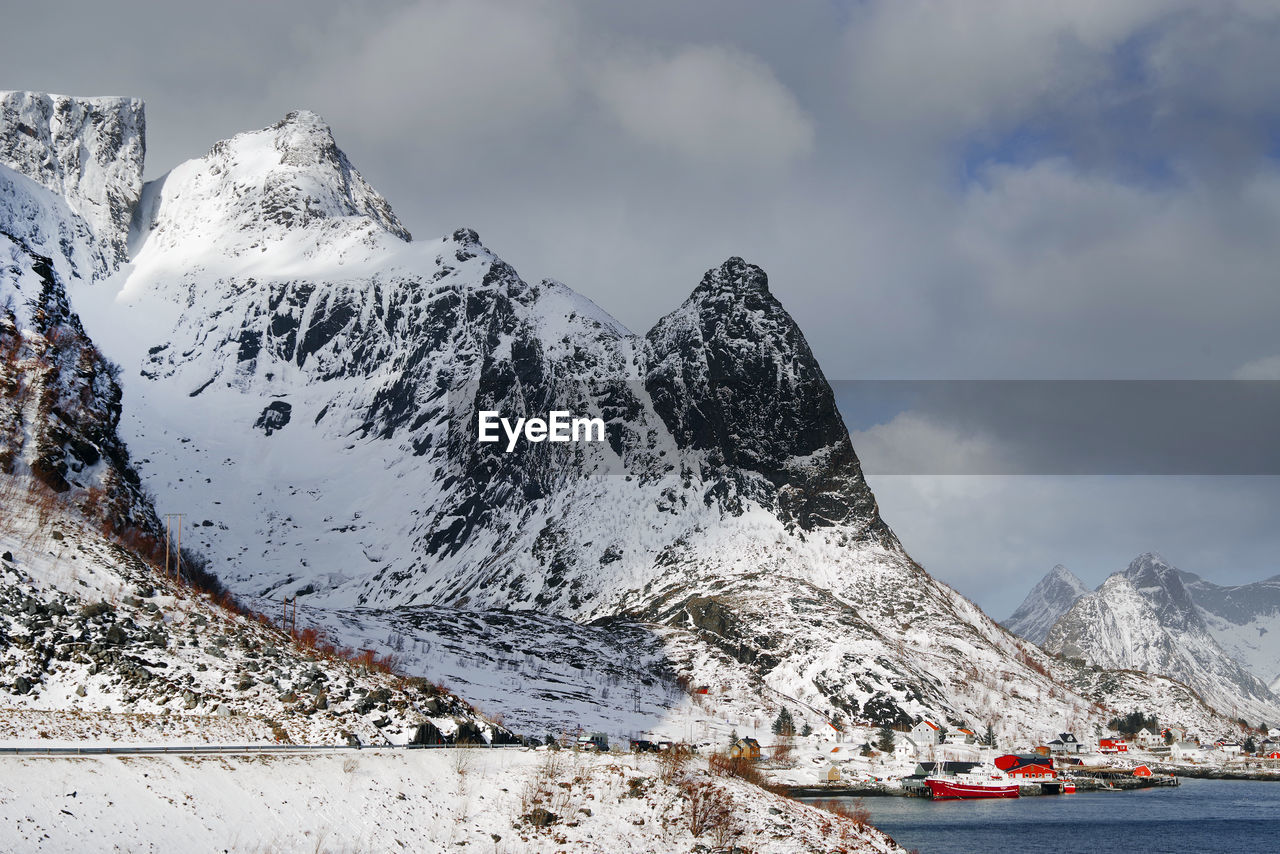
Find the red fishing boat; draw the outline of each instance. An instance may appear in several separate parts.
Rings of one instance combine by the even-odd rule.
[[[924,783],[930,791],[932,798],[936,800],[955,799],[1019,798],[1019,785],[995,767],[989,769],[977,768],[969,772],[951,775],[937,775],[926,777]]]

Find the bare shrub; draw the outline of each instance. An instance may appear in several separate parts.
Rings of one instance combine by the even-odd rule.
[[[737,836],[732,800],[728,793],[713,782],[705,780],[701,781],[685,780],[680,787],[685,804],[691,834],[695,837],[700,837],[709,832],[716,836],[717,845],[725,845]]]
[[[846,819],[859,828],[867,826],[870,822],[870,813],[860,797],[851,803],[846,801],[836,800],[824,800],[814,802],[814,806]]]
[[[658,754],[659,776],[663,783],[670,784],[683,776],[690,756],[687,750],[678,749],[678,745],[673,745],[671,748]]]
[[[735,777],[755,785],[763,786],[765,782],[764,776],[752,761],[742,756],[731,756],[725,753],[716,753],[709,756],[708,761],[708,769],[713,775],[723,777]]]

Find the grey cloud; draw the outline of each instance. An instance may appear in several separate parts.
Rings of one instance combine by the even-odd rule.
[[[865,427],[853,421],[852,436],[868,474],[919,475],[1280,475],[1280,381],[870,381],[835,383],[837,399],[847,422],[870,413],[893,413]]]
[[[832,379],[1227,378],[1275,356],[1280,185],[1277,151],[1280,12],[1273,3],[1226,0],[1209,9],[1193,0],[1060,4],[997,0],[948,4],[911,0],[682,3],[374,2],[354,11],[337,2],[28,4],[8,9],[0,36],[0,78],[5,86],[147,99],[151,178],[232,133],[267,125],[295,107],[314,109],[330,120],[339,143],[415,234],[426,237],[469,225],[527,278],[554,277],[587,294],[634,329],[643,330],[684,298],[705,270],[735,253],[762,265]],[[1119,501],[1105,505],[1134,527],[1153,526],[1144,548],[1162,549],[1157,523]],[[958,550],[981,547],[974,525],[949,515]],[[886,516],[905,532],[919,506],[904,504]],[[631,74],[629,84],[607,86],[610,68]],[[1002,460],[1021,452],[1003,445],[983,450]],[[1071,550],[1045,559],[1073,564]]]

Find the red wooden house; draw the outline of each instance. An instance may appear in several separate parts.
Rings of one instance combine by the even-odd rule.
[[[1001,770],[1005,771],[1007,775],[1014,778],[1034,780],[1055,779],[1057,775],[1053,768],[1053,760],[1039,755],[1006,754],[995,759],[994,764]]]

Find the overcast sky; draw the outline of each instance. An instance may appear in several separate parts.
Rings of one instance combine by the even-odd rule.
[[[527,279],[554,277],[583,292],[639,332],[681,301],[707,268],[736,253],[764,267],[832,379],[1280,379],[1280,4],[1271,0],[1079,0],[1070,4],[1003,0],[844,2],[374,2],[358,14],[335,2],[26,3],[7,10],[0,36],[0,88],[140,96],[148,102],[148,175],[153,178],[226,136],[267,125],[296,107],[327,117],[341,146],[420,238],[471,226]],[[1060,561],[1093,584],[1143,550],[1159,550],[1180,567],[1228,582],[1280,573],[1280,489],[1275,478],[1114,475],[870,476],[886,517],[926,567],[1002,618],[1042,573]],[[875,422],[845,409],[857,444],[872,469],[876,454],[999,455],[1019,438],[922,410]]]

